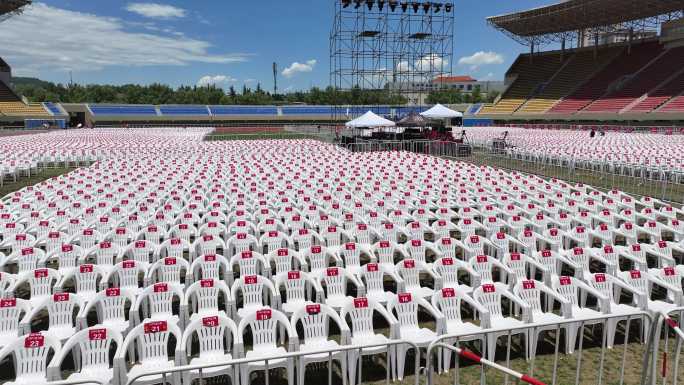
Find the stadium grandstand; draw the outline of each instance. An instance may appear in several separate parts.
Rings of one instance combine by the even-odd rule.
[[[498,100],[478,111],[478,115],[504,121],[518,120],[599,121],[680,121],[684,119],[681,98],[684,73],[684,35],[681,31],[683,6],[682,1],[640,0],[628,1],[600,0],[584,1],[574,0],[522,12],[488,18],[488,23],[517,41],[530,47],[530,53],[521,54],[506,73],[506,88]],[[541,49],[552,45],[552,50],[546,52]]]

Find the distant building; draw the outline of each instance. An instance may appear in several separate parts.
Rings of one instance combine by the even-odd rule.
[[[408,85],[404,84],[400,85],[395,85],[394,88],[399,88],[403,90],[402,95],[408,99],[409,103],[419,105],[426,104],[426,100],[429,93],[433,91],[437,91],[441,89],[458,89],[464,94],[471,94],[475,89],[479,87],[481,93],[486,94],[493,92],[503,92],[505,87],[503,81],[480,81],[468,75],[441,76],[436,78],[431,81],[421,82],[415,82]]]

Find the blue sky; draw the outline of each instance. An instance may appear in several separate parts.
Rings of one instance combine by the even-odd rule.
[[[9,62],[16,76],[33,76],[56,82],[68,82],[71,70],[75,82],[113,84],[158,82],[175,86],[213,83],[225,87],[232,85],[240,89],[244,83],[254,87],[258,81],[267,89],[272,89],[271,63],[275,61],[280,66],[279,85],[281,90],[306,89],[312,85],[326,87],[329,82],[328,38],[332,16],[332,0],[263,0],[259,1],[215,0],[174,1],[62,0],[46,0],[36,3],[23,14],[0,23],[0,55]],[[500,80],[515,57],[526,49],[485,24],[485,17],[552,3],[554,0],[456,0],[454,74],[468,74],[480,79]]]

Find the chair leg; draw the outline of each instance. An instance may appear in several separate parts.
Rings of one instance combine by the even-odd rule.
[[[496,348],[497,344],[498,336],[496,335],[491,335],[487,337],[487,350],[486,354],[489,360],[493,362],[495,361]]]
[[[356,383],[356,367],[360,358],[357,352],[349,351],[348,356],[348,374],[349,384],[351,385],[355,385]]]
[[[297,373],[298,381],[298,385],[304,385],[304,382],[306,366],[302,359],[304,357],[300,357]]]
[[[395,360],[396,360],[397,378],[400,381],[402,381],[404,377],[404,372],[405,362],[406,356],[408,349],[402,345],[398,345],[397,348]]]
[[[290,358],[288,361],[286,371],[287,369],[288,385],[294,385],[295,383],[295,378],[294,380],[295,372],[294,374],[295,369],[294,364],[294,360]]]

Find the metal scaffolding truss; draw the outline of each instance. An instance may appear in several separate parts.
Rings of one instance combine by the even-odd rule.
[[[436,87],[434,80],[442,75],[451,73],[453,59],[454,3],[416,2],[374,0],[334,0],[334,17],[330,37],[330,85],[339,91],[349,91],[355,89],[372,90],[389,93],[397,93],[405,96],[425,92]]]
[[[528,46],[538,47],[554,43],[569,43],[576,42],[583,37],[592,37],[619,31],[632,31],[637,34],[644,31],[655,30],[664,22],[684,17],[684,0],[570,0],[561,3],[510,14],[490,17],[487,20],[488,24],[502,32],[521,44]]]

